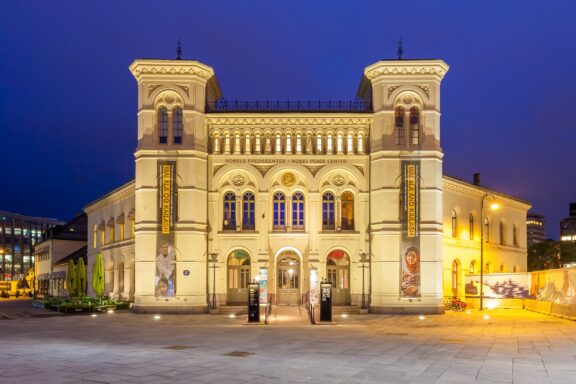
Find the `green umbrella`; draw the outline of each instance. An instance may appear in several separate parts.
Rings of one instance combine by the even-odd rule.
[[[77,282],[78,296],[82,296],[86,295],[87,284],[86,277],[86,268],[83,257],[80,257],[78,261],[77,268]]]
[[[104,290],[104,268],[103,261],[101,253],[98,253],[97,256],[96,261],[94,264],[92,279],[92,286],[98,298],[99,297],[103,296]]]
[[[67,279],[68,288],[69,294],[72,297],[76,295],[77,286],[77,282],[76,269],[74,265],[74,261],[71,259],[68,264]]]

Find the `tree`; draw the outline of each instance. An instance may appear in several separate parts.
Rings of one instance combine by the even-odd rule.
[[[576,242],[556,241],[549,239],[542,242],[534,244],[528,248],[528,271],[534,271],[547,269],[562,268],[567,264],[576,263]]]

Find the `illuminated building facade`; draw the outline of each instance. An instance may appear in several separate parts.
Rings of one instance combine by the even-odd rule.
[[[528,213],[527,218],[527,245],[528,247],[546,240],[546,227],[545,216],[534,213]]]
[[[41,241],[43,232],[56,225],[62,224],[62,222],[57,220],[51,219],[27,216],[9,212],[0,211],[0,281],[18,280],[24,277],[27,273],[34,265],[33,248],[35,244]]]
[[[490,191],[503,207],[499,212],[485,212],[488,223],[481,226],[479,210],[486,189],[443,176],[440,140],[440,84],[449,67],[442,60],[402,60],[379,61],[364,70],[356,102],[224,102],[213,68],[193,60],[137,60],[129,67],[138,84],[138,125],[135,179],[88,206],[88,275],[99,252],[104,257],[106,290],[112,296],[134,300],[135,312],[206,312],[214,293],[216,306],[246,304],[248,281],[258,280],[265,295],[279,305],[300,303],[317,290],[317,281],[325,279],[333,283],[333,304],[359,306],[364,292],[372,312],[443,313],[443,297],[454,291],[463,295],[463,277],[479,260],[479,230],[487,231],[486,268],[526,271],[526,212],[530,205],[520,200]],[[370,259],[365,276],[361,267],[362,257]]]
[[[569,217],[566,218],[560,221],[560,241],[569,241],[576,242],[576,203],[570,203],[569,210]]]

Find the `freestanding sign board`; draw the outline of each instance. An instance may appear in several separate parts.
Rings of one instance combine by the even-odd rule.
[[[331,292],[332,284],[324,280],[320,285],[320,293],[321,297],[320,304],[320,321],[325,321],[332,322],[332,311]]]
[[[260,321],[259,316],[260,318],[260,311],[259,306],[260,302],[259,297],[260,285],[257,283],[249,283],[248,286],[248,323],[255,322],[259,323]]]

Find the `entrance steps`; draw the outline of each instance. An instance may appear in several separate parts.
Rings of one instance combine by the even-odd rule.
[[[333,305],[332,310],[333,315],[350,314],[358,314],[361,312],[360,311],[359,307],[355,306],[334,306]]]
[[[288,306],[284,305],[276,305],[272,307],[272,311],[269,318],[269,325],[310,325],[310,321],[305,307],[301,305],[292,305]]]
[[[218,307],[218,314],[230,316],[230,315],[241,316],[246,315],[248,314],[248,310],[247,305],[240,306],[236,306],[232,305],[231,306],[225,305]]]

